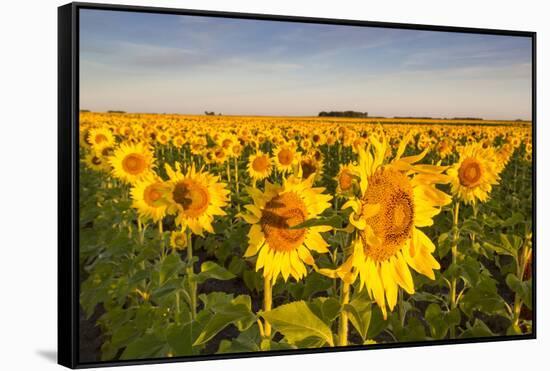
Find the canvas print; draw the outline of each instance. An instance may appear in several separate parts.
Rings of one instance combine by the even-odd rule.
[[[81,9],[79,16],[79,278],[79,358],[81,363],[341,347],[386,345],[447,340],[509,337],[533,333],[533,211],[532,38],[523,36],[453,32],[90,9]]]

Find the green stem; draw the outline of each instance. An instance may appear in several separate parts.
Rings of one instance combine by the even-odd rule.
[[[194,271],[192,262],[193,258],[192,239],[192,234],[189,229],[187,232],[187,242],[188,240],[186,251],[187,249],[187,263],[188,261],[187,273],[190,291],[191,307],[191,317],[194,321],[196,318],[197,301],[196,296],[197,287],[196,283],[193,278],[194,274]]]
[[[399,317],[401,324],[402,327],[406,326],[405,325],[405,316],[404,297],[403,290],[400,288],[398,288],[398,295]]]
[[[452,259],[452,263],[454,266],[457,262],[459,233],[458,227],[458,223],[459,211],[460,202],[457,201],[453,213],[453,244],[451,248]],[[457,307],[456,295],[457,285],[457,281],[456,277],[451,278],[450,297],[450,308],[451,310]],[[451,339],[455,338],[456,334],[456,330],[454,325],[450,327],[450,335]]]
[[[264,278],[264,311],[270,311],[272,308],[272,287],[271,280],[270,280],[265,277]],[[270,339],[271,335],[271,326],[267,320],[265,320],[264,323],[264,335],[266,339]]]
[[[348,346],[348,311],[343,307],[349,303],[350,295],[350,284],[342,280],[341,285],[341,304],[342,308],[340,313],[339,328],[338,332],[339,346]]]
[[[239,191],[240,193],[239,186],[239,182],[238,163],[238,159],[236,156],[234,159],[234,171],[236,190],[236,194],[238,198],[239,196]],[[237,212],[240,212],[240,202],[237,202]]]

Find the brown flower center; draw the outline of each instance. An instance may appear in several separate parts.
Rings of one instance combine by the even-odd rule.
[[[294,155],[293,157],[293,152],[290,150],[285,148],[285,149],[280,150],[277,156],[280,164],[284,166],[286,166],[290,165],[293,161]]]
[[[209,203],[209,194],[207,188],[203,185],[189,179],[178,181],[174,188],[172,196],[174,201],[181,206],[184,216],[195,218],[200,216],[207,210]]]
[[[146,168],[146,161],[143,155],[137,153],[133,153],[128,155],[124,158],[122,162],[122,166],[125,172],[135,175],[142,173]]]
[[[340,189],[343,191],[347,191],[352,187],[353,181],[353,177],[350,171],[346,169],[344,169],[340,174],[339,178],[338,178]]]
[[[233,142],[229,139],[226,139],[222,141],[222,147],[226,149],[230,148],[229,147],[232,143]]]
[[[144,191],[144,200],[149,206],[153,207],[157,207],[156,201],[157,201],[162,197],[162,193],[161,189],[162,183],[158,182],[157,182],[147,186]]]
[[[395,255],[407,240],[411,237],[414,224],[414,202],[412,187],[408,178],[399,171],[382,168],[368,179],[368,187],[363,198],[363,206],[379,204],[380,208],[377,214],[366,219],[366,221],[380,241],[379,245],[367,245],[365,233],[360,232],[366,255],[377,261],[384,261]]]
[[[290,227],[295,226],[305,221],[307,217],[307,209],[302,199],[295,192],[288,192],[275,197],[268,202],[262,212],[260,223],[267,242],[270,248],[282,252],[287,252],[297,249],[303,242],[305,238],[306,229],[289,229]]]
[[[255,171],[260,172],[266,172],[269,166],[269,160],[267,156],[263,155],[262,155],[255,158],[252,163],[252,167]]]
[[[106,141],[107,141],[107,137],[103,134],[97,134],[95,137],[95,142],[99,144],[100,143]]]
[[[478,185],[481,179],[482,173],[482,167],[480,163],[477,159],[471,158],[466,158],[462,163],[458,171],[458,175],[460,183],[463,186],[470,188],[474,187]]]
[[[312,159],[306,159],[301,161],[301,165],[303,173],[303,178],[306,179],[308,178],[317,171],[317,167],[315,163]]]
[[[98,166],[102,164],[101,158],[97,157],[98,156],[93,156],[92,160],[91,161],[93,164]]]

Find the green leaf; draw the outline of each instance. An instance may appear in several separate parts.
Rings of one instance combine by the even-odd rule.
[[[166,335],[168,344],[172,349],[174,356],[186,356],[194,354],[193,349],[193,340],[197,335],[198,331],[200,328],[198,323],[189,322],[183,325],[174,325],[169,328]]]
[[[211,261],[206,261],[201,266],[201,272],[195,275],[193,278],[197,283],[202,283],[209,279],[224,280],[228,280],[232,279],[236,277],[233,273],[222,267],[216,263]]]
[[[487,242],[482,243],[483,247],[494,252],[498,254],[503,255],[515,256],[515,255],[512,251],[508,250],[502,246]]]
[[[284,335],[289,343],[294,344],[310,337],[316,337],[322,340],[331,346],[334,346],[333,336],[330,328],[318,317],[313,313],[304,301],[299,301],[282,305],[270,311],[260,313],[260,316],[266,320],[279,332]]]
[[[495,280],[485,277],[474,287],[468,289],[462,298],[460,303],[460,307],[468,317],[472,317],[476,309],[487,314],[493,314],[507,316],[504,300],[498,294]]]
[[[150,271],[148,270],[140,270],[133,275],[128,282],[130,286],[136,284],[141,281],[150,277]]]
[[[344,310],[348,310],[350,321],[361,337],[364,343],[367,339],[368,331],[372,316],[371,301],[362,299],[353,299],[349,304],[345,305]]]
[[[176,278],[167,282],[162,286],[152,291],[152,298],[153,300],[157,300],[167,295],[172,293],[176,290],[181,288],[183,281],[180,279]]]
[[[222,330],[229,325],[232,324],[236,325],[241,332],[249,328],[256,319],[255,315],[250,311],[250,296],[247,300],[245,295],[241,295],[235,299],[230,303],[221,306],[217,308],[211,308],[215,311],[214,314],[206,324],[196,340],[193,344],[195,346],[205,343],[211,339]]]
[[[261,350],[260,347],[261,338],[259,333],[258,326],[252,326],[247,331],[241,332],[237,338],[230,340],[225,339],[220,342],[219,347],[217,353],[228,353],[251,352],[257,352]]]
[[[178,273],[183,271],[183,263],[178,255],[174,254],[170,254],[162,261],[159,272],[159,276],[160,284],[162,285],[168,280]]]
[[[343,218],[337,215],[326,218],[320,218],[310,219],[303,222],[294,226],[288,228],[291,229],[301,229],[313,227],[318,226],[330,226],[334,228],[341,228],[343,223]]]
[[[530,309],[532,305],[532,287],[531,280],[526,281],[522,281],[514,274],[511,273],[506,276],[506,283],[510,289],[516,293],[520,298],[525,305]]]
[[[308,275],[305,281],[304,289],[302,295],[303,299],[310,299],[312,295],[316,294],[320,292],[325,291],[331,287],[332,285],[331,279],[320,274],[315,272],[311,273],[313,274]]]
[[[469,326],[469,328],[463,332],[464,333],[460,336],[463,338],[482,337],[491,337],[495,336],[495,335],[484,322],[479,319],[476,319],[473,325]]]
[[[441,339],[445,337],[448,331],[451,326],[456,326],[460,324],[460,312],[458,308],[454,308],[449,312],[443,312],[438,304],[431,303],[427,308],[425,312],[425,318],[429,325],[431,336],[437,339]]]
[[[166,342],[155,334],[148,334],[138,338],[130,343],[125,349],[121,356],[121,359],[133,359],[152,358],[158,356],[158,352],[166,345]]]

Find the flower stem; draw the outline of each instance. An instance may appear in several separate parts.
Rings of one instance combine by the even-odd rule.
[[[341,286],[341,302],[342,308],[340,312],[339,328],[338,333],[339,337],[339,346],[348,346],[348,311],[343,307],[349,303],[350,295],[350,284],[342,279]]]
[[[458,226],[459,209],[460,203],[458,200],[455,204],[455,207],[453,211],[453,243],[451,248],[452,260],[453,265],[457,263],[459,231]],[[451,310],[456,308],[458,303],[456,302],[457,297],[456,293],[457,287],[457,281],[456,277],[451,278],[450,297],[450,308]],[[450,337],[451,339],[455,338],[456,334],[456,330],[453,324],[450,328]]]
[[[190,292],[191,308],[191,319],[195,321],[196,315],[196,309],[197,305],[196,294],[197,288],[196,283],[193,278],[194,274],[193,264],[192,263],[193,259],[192,238],[192,233],[188,228],[187,235],[187,260],[188,264],[187,271],[188,280]]]
[[[166,254],[166,251],[164,241],[164,234],[162,220],[159,220],[158,223],[158,231],[161,242],[161,253],[162,259],[164,259]]]
[[[236,192],[237,197],[239,197],[240,190],[239,189],[239,182],[238,163],[238,159],[236,156],[234,159],[234,168]],[[237,212],[240,212],[240,202],[237,202]]]
[[[272,287],[271,280],[270,280],[265,277],[264,278],[264,311],[270,311],[272,308]],[[264,320],[264,334],[266,339],[269,339],[271,336],[271,326],[267,320]]]
[[[401,325],[403,328],[405,325],[405,316],[404,297],[403,290],[400,288],[398,288],[398,301],[399,317]]]

